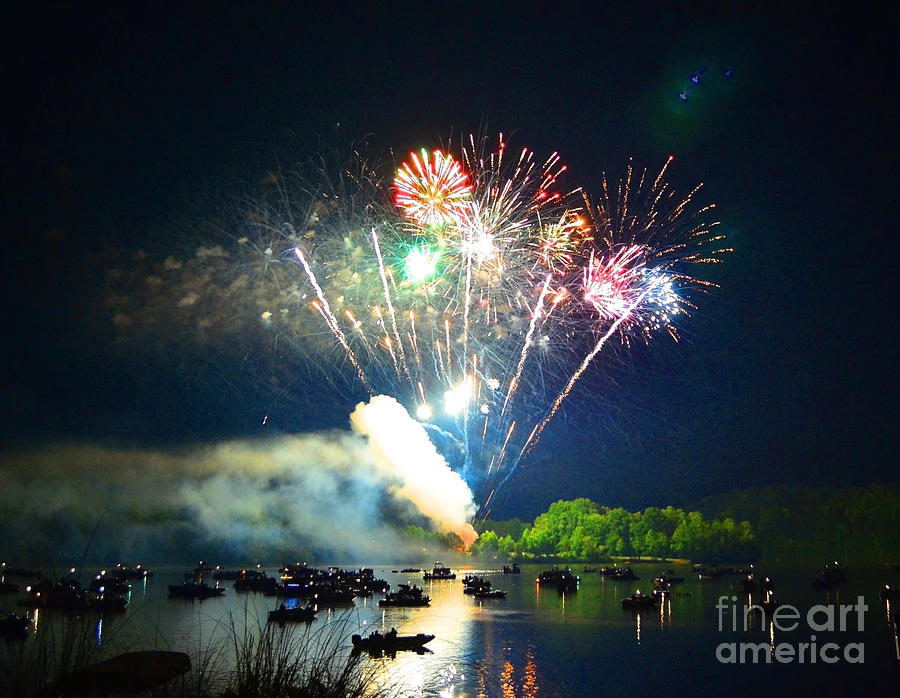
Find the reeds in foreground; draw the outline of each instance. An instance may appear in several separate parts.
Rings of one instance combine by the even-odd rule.
[[[251,617],[245,607],[243,623],[237,623],[231,613],[216,625],[220,632],[188,651],[192,666],[189,672],[144,694],[156,698],[384,698],[397,694],[396,688],[381,685],[370,665],[348,650],[348,639],[353,629],[350,616],[345,616],[319,626],[270,624]],[[21,698],[48,698],[66,695],[61,688],[66,676],[110,656],[114,646],[97,647],[92,623],[78,617],[61,617],[41,627],[40,632],[22,642],[8,643],[0,648],[0,695]]]

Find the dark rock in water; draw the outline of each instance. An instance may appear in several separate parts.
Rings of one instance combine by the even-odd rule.
[[[81,670],[72,673],[61,679],[57,687],[57,693],[64,696],[85,695],[97,696],[142,693],[190,671],[191,666],[189,655],[181,652],[163,651],[138,651],[125,653],[89,666]]]

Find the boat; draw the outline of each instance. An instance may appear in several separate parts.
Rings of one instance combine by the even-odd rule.
[[[208,598],[225,595],[225,588],[211,587],[205,583],[199,582],[184,582],[180,585],[169,585],[169,598],[198,599],[202,600]]]
[[[834,562],[833,564],[829,564],[822,568],[813,583],[815,587],[820,589],[829,590],[846,583],[846,571],[840,566],[838,562]]]
[[[668,592],[674,584],[683,583],[685,578],[681,577],[675,577],[663,574],[653,580],[654,587],[658,590]]]
[[[356,597],[368,597],[375,593],[386,593],[389,589],[390,585],[386,580],[375,577],[374,569],[370,568],[360,568],[357,573],[348,579],[348,585]]]
[[[550,570],[544,570],[535,581],[541,586],[555,586],[559,592],[563,593],[577,590],[579,581],[578,577],[574,576],[569,569],[561,570],[554,567]]]
[[[451,580],[456,578],[456,574],[448,567],[439,562],[436,562],[431,572],[426,571],[424,574],[424,580],[441,580],[446,579]]]
[[[623,598],[621,602],[622,609],[640,610],[653,607],[659,602],[660,596],[656,594],[647,595],[638,590],[632,596]]]
[[[88,606],[88,592],[74,579],[61,579],[56,582],[48,580],[42,580],[26,589],[29,595],[18,600],[18,605],[30,608],[43,608],[69,612],[76,612],[85,610]]]
[[[87,603],[88,607],[96,611],[105,612],[124,612],[129,604],[127,599],[119,595],[102,593],[97,593],[89,596]]]
[[[213,573],[213,579],[221,581],[232,580],[236,580],[241,577],[246,575],[252,571],[244,570],[224,569],[217,565]]]
[[[123,563],[117,563],[113,571],[114,577],[124,580],[140,580],[153,577],[153,571],[143,567],[140,563],[136,567],[130,568],[126,567]]]
[[[105,569],[95,576],[90,585],[90,590],[98,594],[128,594],[132,588],[125,577],[117,574],[107,575]]]
[[[415,585],[411,586],[404,584],[400,584],[397,592],[389,593],[383,599],[379,600],[379,606],[384,607],[418,607],[430,605],[430,598],[422,592],[424,591]]]
[[[493,589],[484,590],[473,592],[476,599],[505,599],[507,593],[505,590]]]
[[[631,581],[638,580],[639,578],[630,567],[617,567],[607,568],[601,568],[600,573],[604,578],[611,579],[615,581]]]
[[[408,567],[400,570],[401,573],[418,573],[422,571],[421,568],[414,568]]]
[[[774,591],[775,586],[772,580],[768,577],[759,578],[752,573],[742,580],[742,584],[744,593],[749,594],[760,592]]]
[[[490,580],[472,575],[466,575],[462,580],[464,585],[463,594],[475,594],[479,592],[488,591],[491,589],[492,585]]]
[[[507,565],[504,565],[503,570],[503,574],[519,574],[521,571],[520,567],[517,563],[513,563],[511,567]]]
[[[391,653],[401,650],[424,650],[424,645],[434,639],[434,635],[421,633],[403,636],[398,634],[393,630],[383,634],[377,631],[364,638],[357,634],[353,635],[351,639],[355,651],[382,652]]]
[[[312,596],[308,597],[311,601],[319,605],[335,606],[342,605],[352,605],[354,602],[355,594],[353,590],[345,588],[339,587],[320,586],[315,588]]]
[[[43,576],[43,572],[42,568],[34,569],[9,566],[5,561],[0,564],[0,575],[7,576],[14,576],[34,578],[39,578]]]
[[[268,611],[268,621],[283,624],[289,622],[303,622],[310,623],[316,619],[317,610],[311,606],[298,606],[291,608],[286,608],[283,603],[278,609]]]
[[[259,572],[252,570],[241,570],[235,579],[234,584],[235,591],[240,592],[253,592],[262,593],[266,595],[275,595],[279,581],[274,577],[270,577],[263,572]]]

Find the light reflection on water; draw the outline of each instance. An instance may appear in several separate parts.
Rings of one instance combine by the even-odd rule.
[[[859,579],[861,586],[827,594],[811,589],[811,574],[777,575],[779,599],[805,609],[816,603],[852,602],[863,592],[870,607],[866,629],[866,666],[833,665],[828,676],[817,666],[798,672],[796,666],[723,667],[715,661],[715,646],[726,638],[717,632],[715,604],[720,596],[743,598],[739,578],[701,581],[690,577],[656,607],[637,613],[622,610],[620,600],[638,589],[650,593],[650,580],[661,571],[660,565],[634,565],[640,581],[615,582],[594,574],[582,574],[579,590],[568,594],[541,588],[534,581],[542,566],[525,565],[519,575],[476,569],[456,569],[457,580],[422,580],[421,575],[392,573],[390,567],[375,567],[376,576],[386,579],[394,589],[399,583],[416,583],[432,598],[430,608],[378,607],[379,594],[357,600],[350,606],[321,610],[314,624],[288,626],[287,633],[315,633],[334,626],[346,639],[345,650],[350,652],[349,634],[395,629],[401,634],[429,633],[435,635],[426,653],[400,652],[394,657],[362,658],[381,680],[391,683],[401,696],[455,698],[548,698],[620,694],[629,686],[640,695],[659,690],[675,696],[686,675],[699,683],[733,681],[742,669],[739,696],[765,691],[789,669],[797,692],[846,684],[858,688],[880,671],[896,671],[900,648],[889,605],[877,597],[883,578]],[[194,603],[167,599],[167,584],[179,582],[184,569],[159,569],[152,580],[134,585],[128,614],[104,616],[91,627],[97,643],[124,651],[135,648],[195,651],[214,647],[227,632],[255,632],[278,602],[273,597],[235,593],[231,582],[222,582],[227,596]],[[771,622],[761,623],[751,615],[747,639],[774,647],[778,643],[809,639],[801,634],[776,632]],[[495,588],[507,590],[507,599],[479,599],[463,594],[461,578],[468,573],[489,577]],[[53,613],[34,611],[35,628],[42,633]],[[337,565],[349,570],[365,565]]]

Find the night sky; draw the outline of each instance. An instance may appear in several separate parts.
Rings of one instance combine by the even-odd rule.
[[[663,9],[644,3],[566,3],[537,10],[526,3],[453,3],[441,9],[381,10],[326,2],[313,12],[294,3],[204,3],[163,11],[154,3],[97,10],[68,3],[15,3],[5,13],[4,214],[2,440],[19,452],[59,442],[173,450],[189,444],[345,427],[353,402],[305,378],[302,356],[283,359],[299,375],[285,392],[267,395],[225,346],[207,356],[189,352],[163,326],[147,346],[123,348],[101,301],[106,269],[140,249],[163,257],[202,245],[204,221],[228,219],[228,202],[281,164],[308,157],[321,147],[364,142],[388,161],[422,147],[438,147],[449,135],[487,130],[542,155],[559,151],[573,180],[595,191],[604,172],[618,173],[629,160],[655,171],[672,154],[669,180],[683,192],[702,182],[734,253],[703,275],[720,286],[696,298],[698,310],[680,321],[681,343],[662,337],[648,348],[621,353],[614,375],[594,377],[556,420],[495,505],[494,516],[532,518],[557,499],[584,496],[610,506],[682,505],[732,489],[783,482],[838,485],[896,481],[896,344],[893,314],[896,135],[894,35],[890,18],[816,9],[791,13],[718,9],[722,2]]]

